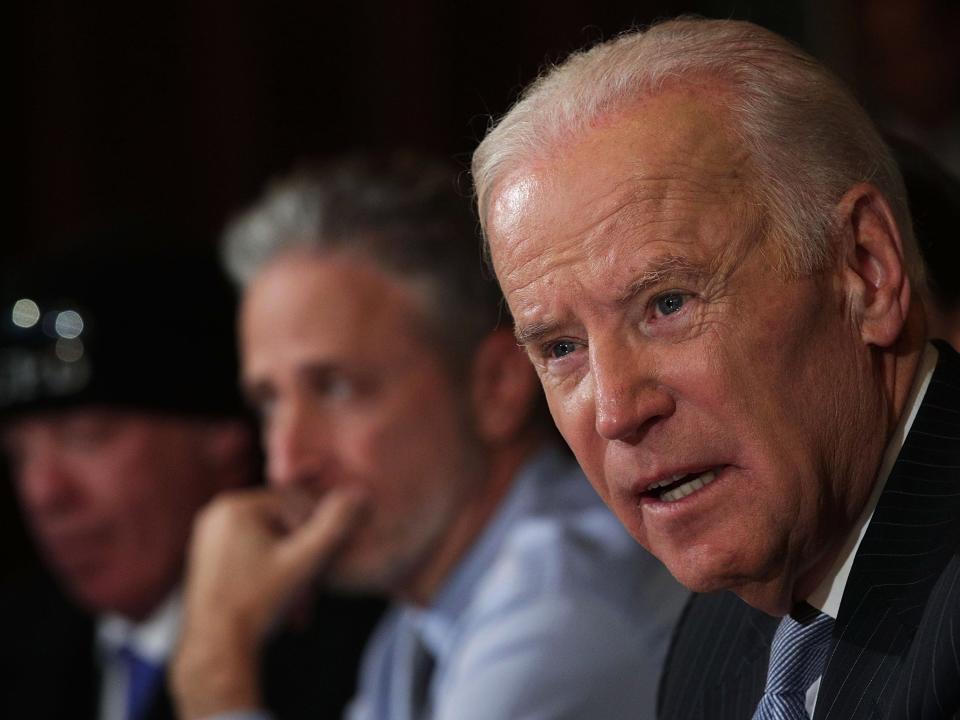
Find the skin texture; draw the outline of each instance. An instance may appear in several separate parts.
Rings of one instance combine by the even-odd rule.
[[[28,417],[11,422],[4,432],[4,444],[13,462],[15,484],[26,518],[45,558],[75,598],[94,612],[114,611],[136,620],[148,615],[178,583],[193,517],[214,493],[226,487],[236,487],[248,481],[247,474],[232,467],[234,453],[242,453],[236,443],[249,443],[248,432],[231,422],[205,422],[126,411],[84,408]]]
[[[751,605],[782,615],[814,588],[868,497],[891,426],[903,405],[921,342],[897,347],[909,313],[909,285],[902,270],[899,236],[885,200],[869,185],[854,187],[838,202],[837,264],[812,277],[788,279],[775,272],[774,250],[765,242],[762,212],[752,200],[750,160],[726,132],[722,106],[680,88],[648,98],[601,123],[557,152],[512,171],[494,189],[486,227],[495,269],[516,322],[516,330],[542,381],[554,419],[598,492],[640,543],[660,558],[681,582],[697,591],[731,588]],[[716,470],[717,480],[677,502],[663,502],[647,487],[674,475]]]
[[[419,291],[359,256],[295,250],[272,260],[246,289],[241,316],[243,382],[248,396],[261,413],[271,489],[220,497],[199,519],[191,549],[184,640],[173,666],[174,688],[181,717],[192,718],[261,704],[255,672],[259,642],[286,607],[313,582],[382,593],[425,605],[495,511],[516,471],[538,442],[525,423],[536,389],[536,378],[509,331],[492,331],[479,342],[465,380],[456,379],[423,323],[427,314]]]

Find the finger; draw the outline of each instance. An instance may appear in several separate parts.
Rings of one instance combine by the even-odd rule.
[[[348,489],[336,489],[329,492],[316,506],[313,512],[304,524],[286,538],[278,552],[278,558],[285,572],[299,580],[305,580],[332,557],[342,541],[355,524],[363,505],[363,498],[358,492]]]
[[[302,488],[287,488],[276,491],[280,502],[278,509],[286,532],[291,532],[302,526],[311,518],[317,507],[322,502],[323,496],[312,493]]]
[[[239,535],[248,534],[258,528],[273,534],[282,528],[280,501],[271,490],[257,488],[224,492],[208,504],[195,520],[191,548],[191,555],[201,554],[209,546],[220,546],[226,544],[226,539]]]

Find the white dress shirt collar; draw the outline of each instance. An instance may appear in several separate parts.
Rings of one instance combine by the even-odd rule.
[[[173,648],[182,611],[182,599],[180,591],[175,591],[142,622],[137,623],[117,614],[110,614],[100,617],[97,626],[97,637],[98,645],[102,651],[112,652],[123,646],[128,646],[146,660],[159,664],[165,663]]]
[[[177,639],[182,613],[182,594],[178,588],[144,621],[135,623],[124,617],[116,614],[103,615],[97,620],[96,635],[96,647],[101,668],[100,706],[98,720],[123,720],[126,716],[126,696],[128,680],[125,668],[118,655],[118,650],[126,645],[143,659],[163,666],[171,654]]]

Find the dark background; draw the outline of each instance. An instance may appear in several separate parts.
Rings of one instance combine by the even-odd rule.
[[[3,257],[55,247],[67,237],[127,214],[147,215],[175,229],[178,241],[212,241],[228,215],[255,197],[267,179],[282,173],[299,155],[326,155],[358,147],[406,145],[456,156],[465,166],[491,115],[499,116],[545,63],[635,25],[684,12],[751,19],[796,40],[835,67],[880,115],[917,128],[933,145],[946,146],[940,135],[951,134],[956,155],[960,15],[956,0],[790,0],[763,2],[661,0],[466,2],[436,0],[272,2],[174,1],[162,3],[44,1],[21,3],[12,23],[17,35],[13,113],[14,236],[3,242]]]
[[[877,117],[922,141],[959,173],[960,11],[955,0],[790,0],[763,2],[657,0],[468,2],[434,0],[273,2],[175,1],[160,3],[43,1],[14,3],[6,18],[14,37],[10,148],[13,217],[0,244],[0,265],[18,256],[55,251],[71,238],[126,216],[148,217],[172,229],[170,243],[214,242],[226,218],[254,198],[268,179],[282,173],[302,155],[326,155],[360,147],[412,146],[453,156],[465,167],[492,114],[498,117],[544,64],[633,26],[681,13],[750,19],[788,36],[822,58],[850,82]],[[0,478],[0,541],[6,569],[23,557],[21,535],[9,521],[10,486]]]

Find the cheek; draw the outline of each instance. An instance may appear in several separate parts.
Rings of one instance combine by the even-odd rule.
[[[734,338],[725,340],[713,336],[713,341],[700,345],[674,362],[662,365],[665,370],[661,378],[662,383],[674,393],[678,400],[678,418],[685,423],[696,418],[696,437],[723,450],[732,450],[731,444],[741,448],[756,442],[769,432],[782,430],[780,406],[784,404],[785,394],[792,387],[783,378],[775,352],[778,348],[760,348]]]
[[[597,433],[592,401],[585,397],[577,395],[568,396],[561,399],[553,398],[548,395],[548,405],[552,416],[562,437],[573,452],[579,465],[586,475],[593,488],[605,503],[613,509],[612,498],[607,482],[605,470],[606,441]]]
[[[138,476],[131,474],[125,482],[125,492],[117,497],[113,510],[117,520],[118,532],[122,533],[126,542],[144,557],[148,557],[157,568],[168,568],[178,561],[187,544],[194,517],[212,493],[205,469],[198,466],[195,458],[180,456],[168,453],[162,463],[141,463]]]
[[[166,493],[159,493],[130,498],[126,506],[119,511],[123,515],[117,524],[118,542],[123,544],[123,553],[137,557],[137,563],[146,566],[143,572],[163,572],[178,562],[187,544],[193,519],[199,507],[198,503],[188,502],[173,489],[168,487]]]
[[[441,449],[449,446],[452,423],[433,422],[439,412],[428,398],[421,404],[388,408],[356,418],[355,422],[343,423],[336,431],[346,478],[352,478],[377,496],[377,504],[395,507],[399,504],[408,504],[408,496],[417,494],[416,480],[428,469],[443,466]]]
[[[356,483],[365,488],[376,485],[382,476],[389,468],[389,461],[392,450],[390,443],[390,426],[379,416],[353,410],[342,413],[335,422],[326,423],[324,432],[328,434],[322,441],[329,449],[322,470],[330,472],[331,481],[335,483]]]
[[[410,426],[410,418],[394,411],[377,413],[362,419],[356,424],[354,432],[348,426],[343,429],[342,437],[344,442],[352,447],[352,454],[359,464],[365,460],[374,466],[395,463],[399,454],[403,452],[406,444],[412,440],[415,435]]]
[[[599,439],[596,430],[596,422],[593,399],[583,389],[583,385],[572,392],[566,392],[545,384],[544,389],[549,410],[558,430],[576,454],[589,455],[588,449],[595,447],[595,439]]]

